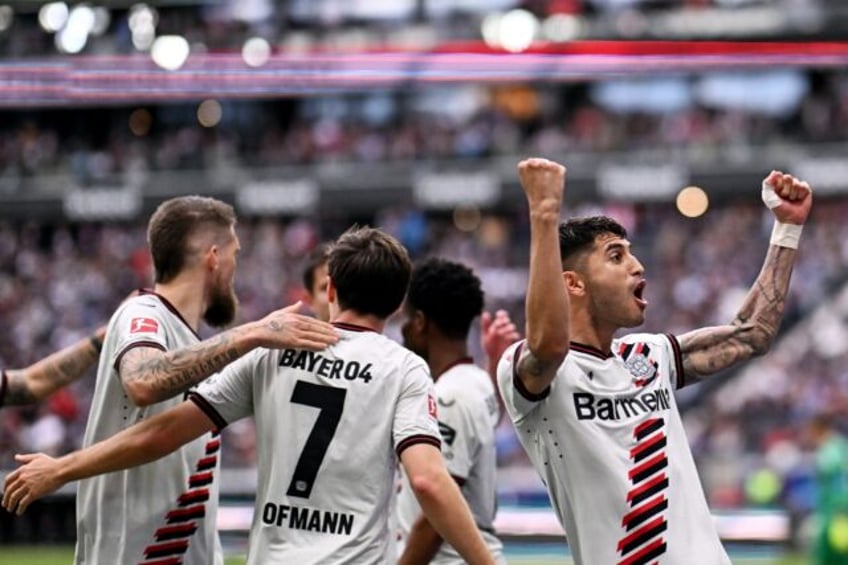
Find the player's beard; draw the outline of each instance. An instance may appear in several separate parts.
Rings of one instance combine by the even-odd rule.
[[[218,328],[229,325],[235,318],[238,307],[238,299],[232,287],[221,285],[216,287],[209,304],[203,315],[203,319],[209,326]]]

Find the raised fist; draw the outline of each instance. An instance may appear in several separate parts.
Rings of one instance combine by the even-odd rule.
[[[537,208],[541,206],[548,207],[554,207],[558,211],[561,205],[565,182],[566,168],[558,163],[542,158],[530,158],[520,162],[518,166],[519,176],[522,187],[527,197],[531,209]]]
[[[812,203],[812,190],[808,183],[797,179],[792,175],[773,170],[763,181],[762,190],[762,198],[766,206],[770,208],[779,222],[787,224],[803,225],[808,217]]]

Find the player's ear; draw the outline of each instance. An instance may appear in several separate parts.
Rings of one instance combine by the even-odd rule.
[[[563,271],[563,277],[568,293],[577,296],[581,296],[585,294],[586,288],[585,282],[582,276],[575,271]]]
[[[327,280],[327,299],[328,303],[335,303],[337,300],[337,294],[335,286],[332,279],[328,275]],[[312,297],[310,293],[310,303]]]
[[[214,271],[218,269],[220,260],[219,253],[219,249],[217,245],[214,244],[208,247],[204,255],[204,263],[206,267],[210,271]]]

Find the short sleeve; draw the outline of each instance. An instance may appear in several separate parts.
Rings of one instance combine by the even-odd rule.
[[[126,352],[136,347],[152,347],[163,350],[168,350],[165,326],[164,311],[156,305],[157,297],[150,295],[141,295],[127,300],[123,306],[116,314],[107,330],[107,340],[112,341],[115,345],[107,350],[114,352],[110,362],[117,370],[121,359]]]
[[[500,359],[497,369],[498,387],[508,413],[513,423],[518,423],[537,408],[540,402],[548,396],[550,389],[536,395],[530,393],[524,389],[517,375],[517,366],[525,341],[521,340],[507,348]]]
[[[685,374],[683,368],[683,364],[681,348],[678,339],[673,334],[666,334],[665,336],[669,342],[671,363],[669,369],[669,379],[674,389],[682,388],[688,384],[685,381]]]
[[[394,415],[392,432],[395,449],[398,456],[407,448],[418,443],[428,443],[440,449],[441,443],[437,417],[437,405],[433,383],[426,365],[422,361],[410,363],[402,377],[402,384]]]
[[[259,349],[253,351],[223,368],[220,372],[211,376],[199,384],[196,390],[190,393],[189,397],[200,409],[204,411],[220,430],[230,423],[252,414],[254,410],[253,401],[254,375],[261,365],[263,356],[267,356],[269,350]]]

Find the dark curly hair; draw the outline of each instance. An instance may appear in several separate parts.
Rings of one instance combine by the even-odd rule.
[[[592,248],[596,239],[599,235],[609,233],[622,238],[627,238],[627,230],[615,220],[606,216],[593,216],[589,217],[573,218],[559,224],[559,241],[561,262],[565,271],[570,260],[577,255]]]
[[[407,297],[408,306],[421,312],[429,319],[448,337],[463,339],[467,337],[472,321],[482,312],[484,304],[484,295],[479,278],[465,265],[438,258],[431,258],[419,263],[413,270]]]

